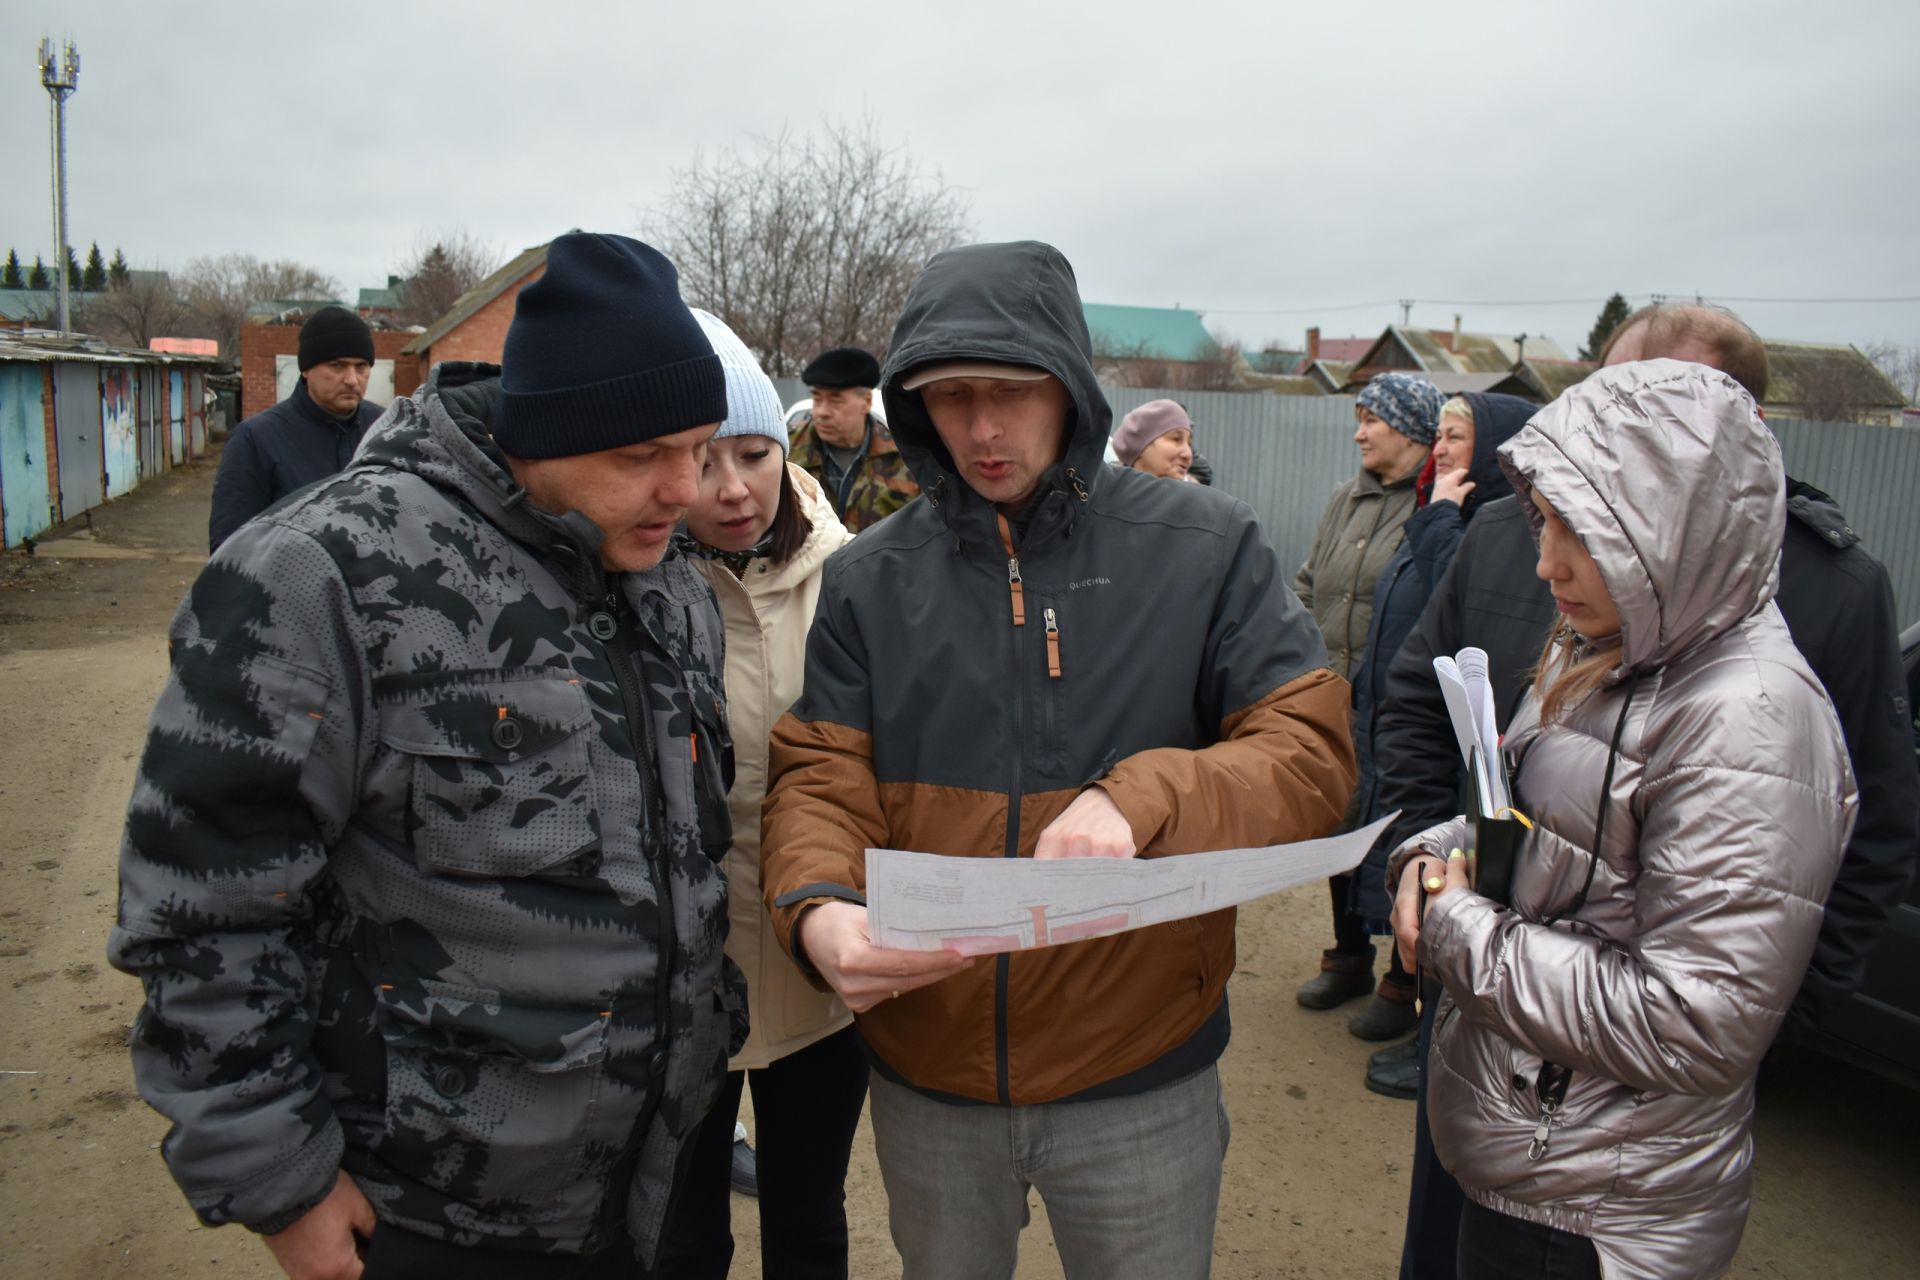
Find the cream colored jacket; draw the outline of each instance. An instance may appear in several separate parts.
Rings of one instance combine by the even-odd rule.
[[[727,856],[730,928],[725,951],[746,976],[751,1030],[747,1042],[729,1062],[729,1070],[762,1068],[851,1024],[851,1014],[836,996],[816,990],[773,939],[761,892],[761,809],[766,787],[769,737],[772,725],[801,692],[806,641],[828,556],[854,537],[837,518],[817,481],[791,463],[787,470],[814,528],[798,553],[783,566],[755,558],[738,579],[718,561],[695,558],[694,563],[713,585],[724,620],[726,639],[725,683],[737,773],[728,799],[735,840]]]

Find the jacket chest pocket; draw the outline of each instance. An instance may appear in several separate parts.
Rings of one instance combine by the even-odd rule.
[[[687,678],[693,730],[689,751],[691,756],[693,793],[701,846],[710,859],[718,863],[731,847],[733,835],[728,796],[735,777],[734,751],[726,717],[725,694],[718,680],[703,671],[688,671]]]
[[[1037,695],[1033,703],[1035,710],[1030,732],[1035,761],[1047,772],[1065,772],[1069,762],[1068,739],[1070,728],[1065,687],[1072,658],[1065,612],[1058,597],[1037,595],[1027,620],[1031,633],[1027,642],[1038,650],[1038,662],[1030,656],[1026,664],[1029,671],[1037,670]]]
[[[382,709],[381,744],[397,754],[406,773],[405,834],[418,866],[426,873],[491,877],[520,877],[555,871],[600,852],[601,842],[590,774],[591,709],[579,684],[559,678],[439,686]]]

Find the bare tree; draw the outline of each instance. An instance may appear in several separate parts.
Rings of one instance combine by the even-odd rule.
[[[827,123],[819,135],[756,137],[747,151],[695,156],[689,167],[677,173],[667,205],[649,213],[645,232],[679,267],[684,297],[725,319],[774,376],[794,376],[820,349],[856,344],[882,355],[908,291],[929,256],[963,241],[971,231],[964,194],[916,166],[903,148],[884,145],[870,120],[855,126]]]
[[[458,227],[418,238],[410,255],[395,272],[402,280],[398,309],[395,318],[399,324],[428,326],[451,310],[459,298],[494,272],[504,260],[500,250]]]
[[[1880,341],[1863,348],[1864,352],[1906,398],[1909,404],[1920,404],[1920,346],[1905,345],[1890,341]]]
[[[158,270],[137,271],[122,269],[123,278],[114,275],[104,293],[89,302],[87,316],[89,328],[116,345],[146,348],[153,338],[175,334],[190,314],[189,306],[178,296],[168,273]]]
[[[260,301],[327,301],[336,297],[340,287],[333,278],[308,265],[289,260],[265,261],[247,254],[231,253],[212,258],[203,257],[191,259],[182,274],[182,293],[190,309],[189,322],[195,335],[217,339],[223,359],[237,359],[240,333],[251,307]]]

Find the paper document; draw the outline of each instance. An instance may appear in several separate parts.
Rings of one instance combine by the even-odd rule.
[[[910,950],[954,950],[972,955],[1021,950],[1098,937],[1214,911],[1353,869],[1398,812],[1353,833],[1286,845],[1138,859],[1084,858],[1037,861],[1031,858],[963,857],[878,849],[866,850],[869,937],[877,946]]]
[[[1432,660],[1464,761],[1475,772],[1485,816],[1494,816],[1512,804],[1499,739],[1499,733],[1489,671],[1489,656],[1480,648],[1468,646],[1451,657],[1440,655]]]

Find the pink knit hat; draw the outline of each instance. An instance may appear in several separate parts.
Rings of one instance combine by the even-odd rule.
[[[1159,399],[1144,403],[1127,414],[1112,434],[1111,443],[1123,466],[1132,467],[1141,452],[1158,437],[1176,429],[1193,429],[1187,412],[1175,400]]]

